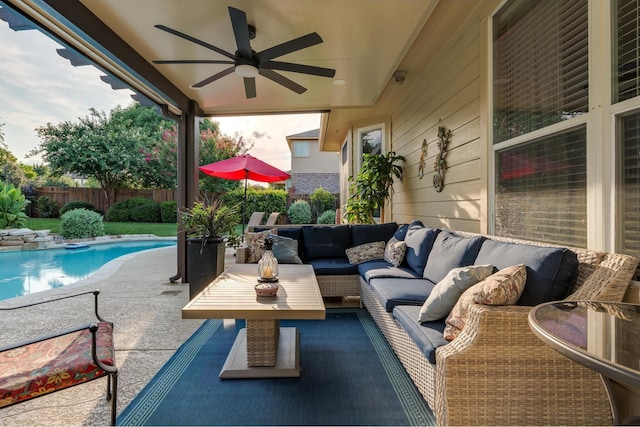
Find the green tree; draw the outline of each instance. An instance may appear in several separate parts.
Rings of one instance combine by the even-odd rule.
[[[66,121],[55,125],[49,124],[35,129],[42,142],[29,155],[42,154],[43,159],[49,164],[52,175],[59,176],[69,171],[95,180],[103,190],[107,209],[111,204],[111,194],[115,188],[127,186],[134,187],[175,188],[175,152],[172,165],[171,156],[163,157],[155,155],[164,151],[165,142],[162,138],[162,133],[171,126],[173,122],[163,119],[153,108],[140,106],[136,103],[124,109],[119,106],[111,110],[110,116],[91,107],[89,114],[76,122]],[[172,172],[172,176],[167,173],[168,169]]]

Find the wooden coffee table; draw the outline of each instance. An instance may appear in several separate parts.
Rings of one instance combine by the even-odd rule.
[[[218,318],[223,319],[246,319],[246,328],[241,328],[218,377],[223,378],[300,377],[298,334],[296,328],[279,327],[280,319],[325,319],[325,308],[313,268],[308,265],[285,264],[279,266],[279,288],[276,297],[257,297],[254,287],[257,283],[257,264],[233,264],[182,309],[182,317],[186,319]]]

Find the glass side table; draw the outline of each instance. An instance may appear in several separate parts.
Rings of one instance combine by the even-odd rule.
[[[640,414],[640,403],[637,398],[640,394],[640,305],[628,303],[618,303],[583,301],[560,301],[541,304],[533,308],[529,315],[529,323],[532,330],[542,341],[560,353],[600,374],[608,394],[612,410],[614,424],[639,424],[640,416],[635,416],[630,413]],[[627,398],[621,401],[620,386],[630,391],[624,394]],[[636,397],[629,402],[628,396]]]

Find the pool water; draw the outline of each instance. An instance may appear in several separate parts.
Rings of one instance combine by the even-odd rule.
[[[87,278],[107,263],[121,256],[138,251],[177,245],[175,240],[152,240],[148,241],[136,241],[98,244],[76,249],[58,249],[4,252],[0,253],[0,300],[31,294],[68,285]]]

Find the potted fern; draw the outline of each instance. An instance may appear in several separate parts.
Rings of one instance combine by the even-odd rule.
[[[195,202],[194,207],[180,210],[180,221],[187,237],[187,257],[186,268],[191,300],[224,270],[225,240],[229,239],[234,240],[236,235],[235,229],[240,220],[240,216],[237,208],[222,205],[221,201],[216,198],[208,198],[203,196],[199,201]]]

